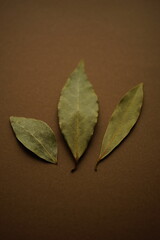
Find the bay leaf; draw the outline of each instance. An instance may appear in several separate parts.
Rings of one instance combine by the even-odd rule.
[[[88,80],[84,67],[84,63],[82,60],[71,74],[61,92],[60,101],[59,99],[58,107],[59,125],[62,133],[75,159],[75,170],[80,158],[83,154],[87,147],[90,139],[93,134],[95,125],[96,125],[98,116],[98,99],[91,84]]]
[[[48,162],[56,164],[57,162],[57,146],[55,136],[52,130],[45,122],[38,120],[30,118],[18,117],[11,116],[10,118],[10,122],[16,136],[19,141],[28,149],[34,153],[39,157]]]
[[[100,153],[98,161],[96,165],[95,170],[97,170],[97,167],[101,161],[103,161],[105,157],[113,151],[129,133],[132,128],[135,124],[140,114],[143,100],[143,83],[140,83],[140,84],[136,86],[126,93],[122,98],[119,103],[116,107],[111,117],[107,128],[103,139]]]

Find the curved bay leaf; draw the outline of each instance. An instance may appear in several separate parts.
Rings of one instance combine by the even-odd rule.
[[[11,125],[13,129],[18,140],[28,149],[34,153],[41,158],[51,163],[57,164],[57,146],[55,136],[51,128],[44,122],[39,120],[28,118],[11,116],[10,119]]]
[[[103,139],[100,154],[99,159],[96,165],[95,170],[97,170],[97,167],[100,162],[109,154],[113,151],[116,146],[120,144],[120,143],[129,133],[132,128],[135,124],[140,114],[141,109],[143,100],[143,83],[140,83],[140,84],[136,86],[125,94],[116,107],[111,117],[107,128]]]
[[[90,82],[89,82],[85,73],[84,64],[82,60],[77,67],[70,76],[62,90],[58,106],[59,125],[62,132],[75,159],[76,168],[79,159],[82,155],[86,149],[89,141],[94,131],[95,124],[97,123],[98,113],[98,99],[96,95]]]

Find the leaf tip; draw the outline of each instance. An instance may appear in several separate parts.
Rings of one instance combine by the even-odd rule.
[[[143,95],[144,83],[142,82],[138,84],[137,87],[142,93]]]
[[[49,162],[53,164],[58,165],[57,159],[52,158]]]
[[[82,68],[83,70],[84,68],[84,66],[85,64],[83,59],[81,59],[78,65],[78,67]]]
[[[15,118],[14,116],[10,116],[9,119],[11,126],[14,122]]]
[[[143,82],[142,82],[138,84],[137,87],[142,88],[143,90],[144,84]]]
[[[11,117],[10,115],[9,120],[12,121],[14,117],[12,115]]]

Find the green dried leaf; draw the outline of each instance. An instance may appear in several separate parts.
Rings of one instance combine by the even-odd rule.
[[[97,167],[100,162],[109,154],[113,151],[116,146],[119,145],[122,140],[128,135],[130,131],[137,121],[138,117],[139,117],[142,105],[143,99],[143,83],[140,83],[140,84],[136,86],[125,94],[118,105],[116,107],[111,117],[106,131],[103,140],[100,153],[99,159],[96,165],[95,170],[97,170]]]
[[[11,125],[13,129],[18,140],[28,149],[34,153],[41,158],[51,163],[57,164],[57,146],[55,136],[52,130],[45,122],[38,120],[29,118],[19,117],[15,117],[11,116],[10,119]]]
[[[62,90],[58,106],[59,124],[62,132],[75,159],[76,168],[79,159],[82,155],[86,149],[89,141],[94,131],[95,124],[97,123],[98,113],[98,100],[96,95],[90,82],[89,82],[85,73],[84,64],[82,60],[77,67],[70,76]]]

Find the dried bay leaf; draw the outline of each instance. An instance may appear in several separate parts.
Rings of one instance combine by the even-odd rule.
[[[59,125],[62,132],[75,159],[75,166],[76,164],[75,170],[76,169],[79,159],[87,148],[89,140],[93,134],[95,125],[97,123],[98,113],[98,99],[90,82],[89,82],[85,73],[84,64],[82,60],[78,65],[76,69],[71,74],[62,90],[58,106]]]
[[[48,162],[56,164],[57,162],[57,146],[55,136],[51,128],[44,122],[39,120],[28,118],[11,116],[10,118],[10,122],[16,136],[19,141],[28,149],[34,153],[39,157]]]
[[[95,170],[97,170],[97,167],[101,161],[103,161],[105,157],[113,151],[115,147],[119,145],[122,140],[128,135],[130,131],[137,121],[140,114],[141,109],[143,101],[143,83],[140,83],[140,84],[136,86],[125,94],[116,107],[111,117],[107,128],[103,139],[100,154],[99,159],[96,165]]]

